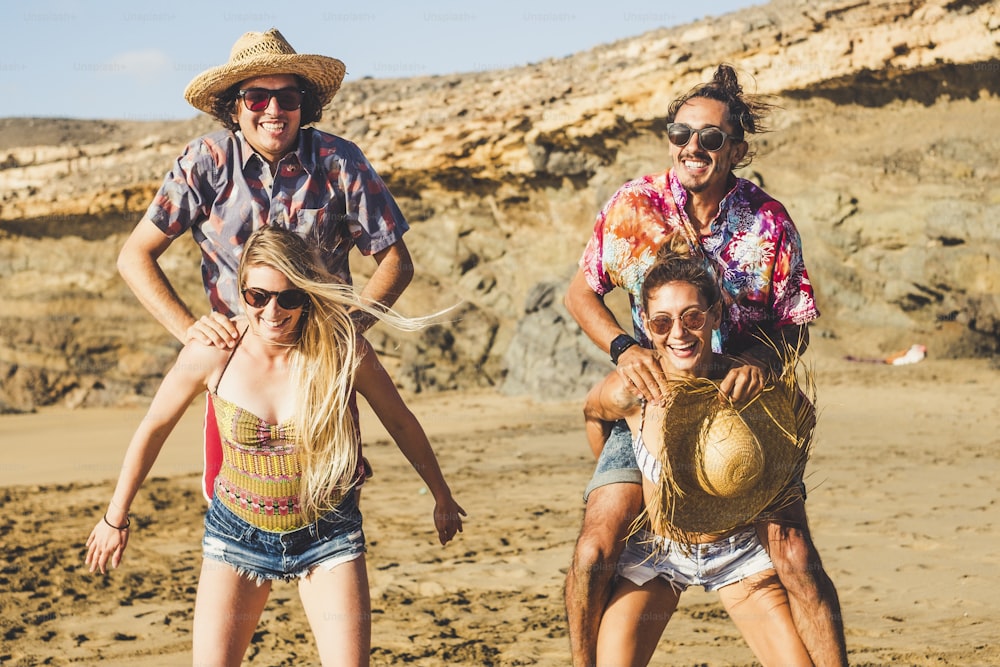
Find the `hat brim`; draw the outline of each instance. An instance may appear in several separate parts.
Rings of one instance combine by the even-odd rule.
[[[216,98],[234,85],[251,78],[283,74],[297,75],[311,82],[316,90],[321,106],[327,106],[341,86],[346,70],[343,62],[338,59],[326,56],[306,54],[265,54],[245,59],[235,64],[227,64],[209,69],[195,77],[188,85],[184,92],[185,99],[195,108],[212,115]]]
[[[691,534],[721,534],[750,522],[788,493],[795,492],[788,485],[803,470],[808,457],[811,427],[806,427],[807,419],[801,423],[795,403],[796,397],[788,395],[786,386],[779,384],[771,387],[753,401],[735,412],[719,400],[717,386],[706,380],[686,383],[676,391],[663,417],[664,444],[659,456],[662,466],[661,478],[650,518],[653,530],[676,541],[687,542]],[[764,460],[763,468],[751,487],[736,495],[724,497],[710,493],[699,480],[696,462],[703,459],[698,449],[703,440],[702,433],[714,418],[727,409],[730,417],[741,419],[758,441]]]

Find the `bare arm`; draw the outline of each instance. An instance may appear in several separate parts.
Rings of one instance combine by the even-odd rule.
[[[412,280],[414,269],[408,249],[403,240],[399,239],[396,243],[373,255],[378,265],[373,274],[361,291],[361,296],[368,301],[378,303],[386,307],[392,306]],[[375,319],[368,315],[359,313],[354,317],[360,332],[367,330],[375,323]]]
[[[587,395],[584,408],[585,429],[587,439],[595,458],[598,458],[611,431],[612,426],[615,421],[628,418],[638,413],[641,404],[638,398],[627,387],[625,381],[619,373],[612,372],[594,386]]]
[[[193,339],[221,347],[231,346],[238,337],[237,328],[224,316],[216,312],[197,320],[186,305],[181,300],[158,264],[158,259],[172,243],[172,239],[163,234],[154,224],[144,219],[135,228],[125,243],[118,256],[117,267],[122,277],[144,307],[177,339],[184,344]]]
[[[609,353],[611,341],[620,334],[626,333],[605,303],[602,296],[594,292],[588,284],[582,270],[578,270],[569,285],[564,302],[567,309],[590,339],[602,350]],[[651,402],[659,402],[667,391],[666,380],[655,352],[635,344],[619,356],[617,370],[631,391]]]
[[[368,402],[401,451],[421,477],[435,499],[434,521],[441,544],[445,544],[453,538],[456,532],[462,532],[462,518],[466,513],[455,501],[441,471],[436,457],[424,431],[417,419],[404,403],[391,379],[367,342],[359,337],[359,353],[362,357],[356,376],[356,388]]]
[[[154,463],[164,443],[195,397],[206,388],[209,374],[221,363],[220,351],[193,341],[183,349],[174,365],[164,378],[151,403],[148,411],[135,432],[126,452],[116,487],[106,513],[96,525],[88,538],[86,562],[91,572],[98,570],[104,573],[108,564],[114,569],[119,566],[128,541],[128,531],[124,528],[114,528],[127,526],[130,506]]]

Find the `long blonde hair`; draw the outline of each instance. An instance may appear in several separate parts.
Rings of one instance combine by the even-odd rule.
[[[352,405],[356,371],[360,362],[356,328],[350,311],[362,311],[403,330],[412,330],[423,326],[428,318],[405,318],[374,303],[362,300],[351,287],[326,271],[315,247],[294,232],[274,227],[263,227],[250,236],[244,247],[239,266],[240,288],[250,266],[265,266],[279,271],[297,288],[306,292],[309,298],[300,320],[300,335],[292,354],[292,380],[297,393],[294,421],[302,468],[300,509],[311,522],[332,510],[355,483],[359,464],[359,435]]]

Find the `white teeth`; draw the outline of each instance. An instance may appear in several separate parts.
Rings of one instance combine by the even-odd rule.
[[[684,165],[689,168],[694,169],[698,169],[703,168],[708,166],[707,162],[688,160],[684,161]]]
[[[281,131],[285,127],[284,123],[261,123],[261,127],[268,131],[274,132]]]

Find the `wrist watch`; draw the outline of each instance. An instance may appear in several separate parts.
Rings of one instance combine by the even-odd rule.
[[[620,356],[624,351],[633,346],[638,344],[638,341],[626,334],[622,334],[613,339],[610,345],[610,355],[612,363],[617,365]]]

